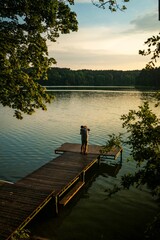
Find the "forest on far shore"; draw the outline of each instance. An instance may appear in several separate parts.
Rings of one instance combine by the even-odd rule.
[[[38,81],[41,85],[46,86],[133,86],[137,88],[145,87],[151,89],[159,89],[160,87],[160,68],[151,69],[133,70],[128,71],[116,70],[72,70],[68,68],[61,68],[53,67],[55,68],[50,68],[48,71],[48,80],[42,80]]]

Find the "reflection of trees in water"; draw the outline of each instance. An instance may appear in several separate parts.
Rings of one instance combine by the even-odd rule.
[[[155,102],[155,92],[150,91],[152,92],[144,91],[142,91],[141,94],[141,99],[144,101],[153,101],[154,100]]]

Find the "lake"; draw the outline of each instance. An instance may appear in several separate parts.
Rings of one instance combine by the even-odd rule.
[[[76,143],[80,143],[80,125],[86,125],[91,129],[89,139],[90,144],[105,145],[109,134],[123,132],[125,137],[125,129],[122,128],[122,122],[119,117],[123,114],[127,114],[130,109],[137,109],[142,103],[144,97],[148,99],[153,94],[150,92],[143,92],[131,90],[127,91],[119,90],[109,90],[97,89],[78,90],[70,89],[63,90],[51,90],[56,99],[49,105],[47,111],[43,111],[39,110],[31,116],[24,116],[24,120],[18,120],[13,117],[13,112],[10,108],[0,106],[1,113],[0,122],[0,179],[15,182],[46,163],[57,156],[54,152],[55,149],[65,142]],[[108,240],[123,240],[142,239],[143,234],[146,224],[150,221],[157,211],[158,207],[147,189],[138,189],[132,188],[128,191],[121,191],[108,199],[105,189],[119,183],[120,177],[126,173],[135,171],[135,162],[126,162],[130,152],[129,147],[123,146],[123,163],[120,167],[118,161],[103,161],[99,171],[97,175],[87,188],[83,191],[79,199],[73,204],[69,204],[57,218],[53,217],[43,220],[33,229],[39,234],[52,240],[56,239],[61,240],[78,240],[82,239],[93,240],[103,239]],[[157,108],[157,115],[159,113]]]

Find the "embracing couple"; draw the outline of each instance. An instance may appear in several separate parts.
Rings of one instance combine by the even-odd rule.
[[[81,138],[81,154],[87,154],[88,148],[88,137],[90,129],[88,128],[86,127],[88,126],[81,126],[80,130]]]

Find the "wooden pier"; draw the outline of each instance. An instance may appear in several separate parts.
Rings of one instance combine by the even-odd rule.
[[[85,185],[86,181],[86,174],[89,169],[96,164],[99,164],[100,155],[100,151],[101,147],[96,145],[89,146],[89,151],[87,155],[80,154],[80,144],[65,143],[59,148],[54,151],[57,153],[62,153],[59,156],[25,177],[14,184],[5,183],[0,186],[0,240],[8,240],[12,237],[15,232],[23,229],[46,204],[52,200],[53,201],[56,213],[58,214],[59,206],[62,205],[66,205],[81,188]],[[107,154],[115,159],[119,154],[122,154],[122,148],[117,148]]]

